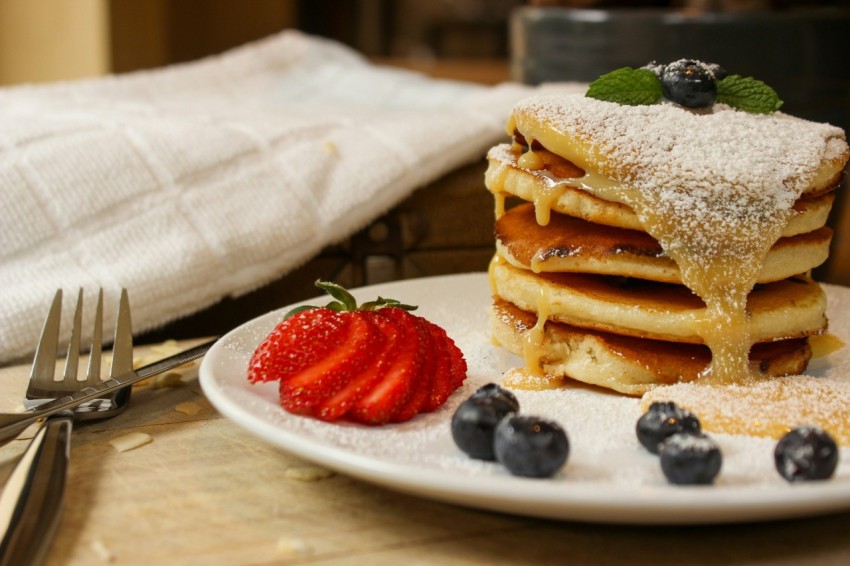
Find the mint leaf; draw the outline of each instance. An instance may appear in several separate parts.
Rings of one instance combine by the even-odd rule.
[[[717,82],[717,90],[716,101],[747,112],[766,114],[776,112],[783,103],[774,90],[763,82],[751,77],[743,77],[739,75],[730,75]]]
[[[635,69],[628,67],[624,67],[601,76],[590,84],[585,96],[590,98],[632,106],[653,104],[659,101],[662,97],[661,83],[655,73],[647,69]]]

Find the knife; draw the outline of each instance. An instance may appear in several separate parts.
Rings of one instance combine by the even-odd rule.
[[[94,386],[85,388],[63,397],[53,400],[21,413],[0,413],[0,445],[7,443],[13,439],[29,426],[38,421],[52,415],[65,411],[85,402],[110,394],[122,388],[182,365],[202,357],[218,339],[216,338],[199,345],[134,370],[128,371]]]

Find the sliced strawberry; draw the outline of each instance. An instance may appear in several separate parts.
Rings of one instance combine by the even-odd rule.
[[[465,359],[461,350],[450,337],[446,336],[447,342],[452,364],[452,377],[455,390],[456,389],[462,386],[467,377],[468,367]]]
[[[453,382],[452,367],[452,359],[451,354],[448,349],[447,336],[438,328],[432,332],[437,346],[441,369],[440,373],[435,375],[428,401],[425,408],[426,411],[433,411],[441,405],[455,389]]]
[[[367,366],[365,370],[353,378],[340,390],[328,399],[319,404],[314,411],[314,415],[320,419],[329,421],[338,419],[346,413],[383,378],[395,357],[399,338],[402,334],[402,330],[391,318],[380,315],[376,312],[370,312],[371,318],[382,334],[383,347],[375,357],[374,362]]]
[[[421,317],[415,317],[420,340],[420,350],[419,354],[421,361],[420,368],[415,377],[414,390],[407,402],[390,418],[390,422],[403,422],[409,420],[424,410],[431,396],[432,384],[435,378],[435,374],[438,369],[438,363],[443,357],[437,351],[437,344],[427,320]]]
[[[336,283],[317,281],[316,285],[336,299],[324,307],[300,307],[289,312],[286,317],[257,348],[249,363],[247,377],[252,383],[279,380],[280,404],[290,412],[331,420],[346,417],[368,424],[378,424],[408,420],[420,412],[437,409],[466,378],[466,363],[461,352],[441,328],[408,312],[416,307],[381,297],[358,306],[354,296]]]
[[[440,359],[440,371],[435,374],[428,403],[424,407],[424,411],[433,411],[442,405],[447,399],[465,380],[467,368],[466,363],[461,352],[442,328],[429,322],[436,345],[435,349]]]
[[[397,342],[396,354],[382,379],[363,397],[353,406],[348,415],[355,420],[369,424],[382,424],[388,422],[394,413],[405,404],[413,392],[417,374],[422,362],[420,338],[415,317],[405,310],[394,308],[384,308],[379,311],[379,315],[389,317],[399,325],[400,333]]]
[[[270,381],[282,379],[300,371],[323,358],[344,332],[347,325],[340,313],[324,308],[319,308],[293,316],[279,323],[254,352],[249,363],[247,379],[253,383]]]
[[[375,355],[383,344],[380,331],[365,312],[349,312],[341,315],[348,322],[346,334],[318,362],[280,381],[280,400],[283,407],[295,413],[310,414],[314,407],[335,394],[373,362]]]

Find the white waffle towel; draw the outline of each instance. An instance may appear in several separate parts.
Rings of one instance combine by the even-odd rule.
[[[504,122],[514,102],[530,93],[530,88],[508,83],[494,87],[431,79],[415,73],[375,66],[345,46],[288,30],[213,58],[156,70],[81,81],[0,89],[0,290],[0,363],[27,355],[35,345],[50,299],[58,287],[72,298],[82,286],[90,299],[101,286],[107,291],[105,324],[111,324],[120,287],[130,290],[135,332],[151,329],[267,283],[300,266],[327,245],[342,240],[422,186],[461,165],[482,158],[487,148],[505,137]],[[63,319],[69,321],[74,300],[65,300]]]

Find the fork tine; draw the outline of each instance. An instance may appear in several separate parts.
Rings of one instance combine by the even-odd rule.
[[[122,289],[116,326],[113,348],[113,356],[110,377],[115,377],[133,370],[133,343],[131,318],[128,294],[126,289]]]
[[[80,288],[78,294],[73,322],[73,326],[66,359],[63,379],[67,382],[75,381],[77,379],[80,345],[81,323],[83,303],[83,289]]]
[[[62,299],[62,291],[60,288],[55,294],[47,317],[44,324],[36,350],[31,370],[30,380],[33,385],[43,388],[53,380],[57,355]]]
[[[95,314],[94,325],[89,361],[86,376],[87,385],[93,385],[99,383],[101,379],[102,332],[103,302],[103,288],[99,290]]]

